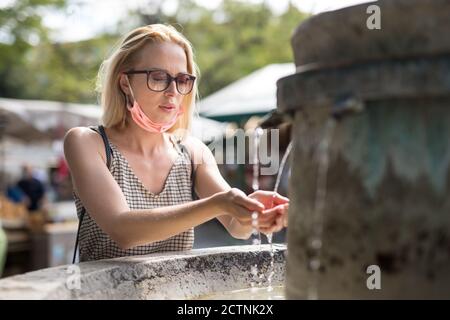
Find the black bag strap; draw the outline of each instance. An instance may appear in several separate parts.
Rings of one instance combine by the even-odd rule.
[[[111,156],[112,154],[109,142],[105,131],[103,126],[101,125],[100,125],[96,127],[94,126],[90,126],[89,128],[94,131],[95,131],[101,135],[103,141],[105,146],[106,160],[106,164],[109,170],[111,162]],[[75,243],[73,258],[72,263],[74,264],[76,259],[76,255],[78,247],[79,239],[79,235],[84,216],[85,216],[86,210],[83,206],[80,215],[77,233]]]
[[[183,144],[179,143],[179,147],[180,146],[182,150],[186,150],[186,151],[189,156],[191,164],[191,189],[192,199],[194,200],[198,200],[199,198],[197,195],[195,191],[195,175],[196,171],[194,163],[193,158],[186,147]]]
[[[198,200],[199,198],[196,193],[195,190],[195,168],[194,163],[192,157],[191,160],[191,189],[192,199],[194,200]]]
[[[110,167],[111,161],[111,155],[112,153],[108,138],[104,129],[103,125],[99,125],[98,128],[99,131],[105,146],[106,160],[106,164],[109,170]]]

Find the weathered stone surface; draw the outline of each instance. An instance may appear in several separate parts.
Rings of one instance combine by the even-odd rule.
[[[287,262],[286,293],[289,299],[306,298],[312,287],[318,290],[318,298],[425,299],[450,298],[450,43],[450,38],[443,36],[450,33],[450,2],[443,0],[381,0],[375,3],[381,8],[382,30],[366,29],[367,9],[369,3],[315,16],[298,27],[292,39],[297,74],[278,80],[278,110],[295,114],[293,124],[293,156],[289,196],[291,200],[288,235],[289,254]],[[373,265],[380,266],[381,288],[369,290],[367,267]],[[325,190],[319,188],[319,166],[326,169]],[[328,143],[323,143],[327,128],[333,128]],[[317,266],[315,259],[321,260],[319,270],[313,273],[311,265]],[[326,191],[324,207],[317,204]],[[317,275],[317,286],[310,280]]]
[[[355,100],[360,103],[390,99],[405,99],[450,96],[450,38],[443,36],[450,32],[450,3],[446,0],[382,0],[372,3],[367,3],[317,15],[300,24],[291,38],[297,70],[296,74],[280,79],[277,84],[277,103],[279,111],[291,114],[303,108],[328,104],[332,109],[351,100]],[[369,16],[366,9],[373,4],[381,9],[381,30],[371,30],[367,28],[367,20]]]
[[[435,101],[414,100],[410,101],[394,101],[369,104],[361,115],[346,117],[335,125],[329,149],[329,166],[327,174],[325,204],[322,212],[317,211],[318,164],[317,151],[324,134],[325,123],[330,120],[326,106],[305,109],[296,115],[294,123],[294,155],[290,186],[290,212],[288,234],[289,255],[287,260],[286,293],[289,300],[306,298],[312,273],[310,267],[314,224],[319,213],[323,216],[323,228],[318,290],[319,298],[366,299],[436,299],[450,297],[450,119],[449,100]],[[366,268],[371,265],[380,266],[381,290],[369,290],[367,283],[369,275]]]
[[[250,270],[251,265],[257,263],[263,272],[267,272],[270,262],[270,251],[268,245],[263,245],[260,253],[257,246],[241,246],[191,250],[191,251],[142,256],[128,257],[69,265],[59,267],[44,269],[0,280],[0,299],[192,299],[199,296],[219,292],[249,288],[252,276]],[[281,285],[284,280],[284,260],[285,246],[276,244],[274,248],[275,252],[275,275],[273,279],[273,285]],[[67,285],[74,273],[70,271],[73,266],[78,266],[80,270],[80,289],[69,289]]]
[[[313,63],[323,66],[341,66],[371,60],[412,57],[417,56],[427,56],[450,52],[450,38],[447,36],[450,28],[450,3],[446,0],[380,0],[372,3],[367,3],[313,16],[298,27],[293,34],[292,41],[296,66],[302,66]],[[369,16],[366,9],[373,3],[381,8],[381,30],[369,30],[366,23]]]
[[[433,57],[425,57],[397,60],[382,60],[368,63],[348,65],[343,67],[299,70],[296,74],[280,79],[277,84],[277,105],[279,111],[292,113],[306,107],[319,107],[323,105],[328,105],[331,113],[338,109],[340,104],[345,104],[349,101],[355,100],[361,104],[368,102],[397,99],[408,99],[437,98],[450,95],[450,50],[449,53]]]

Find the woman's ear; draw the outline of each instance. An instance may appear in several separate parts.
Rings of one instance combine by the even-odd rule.
[[[123,73],[121,75],[120,73],[119,83],[120,87],[122,90],[126,95],[130,95],[131,94],[130,90],[129,83],[127,80],[127,75]]]

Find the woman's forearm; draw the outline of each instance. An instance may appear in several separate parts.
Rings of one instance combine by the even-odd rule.
[[[212,219],[223,214],[218,203],[214,196],[178,205],[156,208],[145,210],[132,210],[119,215],[115,222],[115,234],[111,236],[121,248],[126,249],[141,245],[163,240],[178,234]]]

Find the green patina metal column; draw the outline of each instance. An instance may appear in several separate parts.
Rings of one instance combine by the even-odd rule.
[[[278,111],[293,115],[293,156],[289,195],[291,200],[288,235],[288,250],[286,284],[288,299],[307,298],[313,285],[320,298],[389,298],[449,298],[450,292],[450,37],[450,2],[442,0],[381,0],[315,16],[298,27],[292,38],[297,73],[278,80]],[[374,3],[381,9],[381,30],[369,30],[366,23],[369,16],[366,9]],[[319,161],[320,154],[326,154],[326,166]],[[322,146],[328,129],[328,149]],[[380,282],[374,285],[372,275],[378,275]],[[323,207],[318,206],[318,196],[325,200]],[[320,184],[324,184],[326,193],[320,193]],[[320,179],[321,167],[327,169]]]

